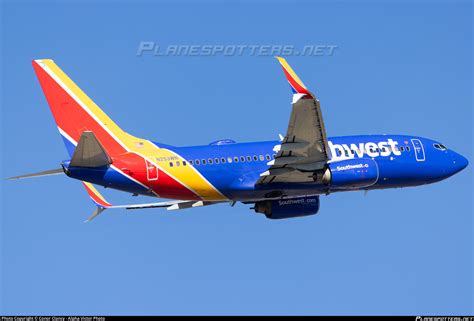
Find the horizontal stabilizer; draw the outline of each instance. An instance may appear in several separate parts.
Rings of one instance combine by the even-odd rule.
[[[40,172],[23,175],[7,178],[7,180],[12,180],[21,179],[38,177],[47,176],[56,175],[64,173],[63,169],[59,168],[58,169],[48,170]]]
[[[84,131],[81,135],[78,143],[70,163],[70,166],[77,167],[88,167],[90,168],[106,166],[112,163],[111,159],[100,142],[92,131]]]

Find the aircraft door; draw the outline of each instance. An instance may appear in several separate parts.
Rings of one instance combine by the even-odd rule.
[[[147,177],[148,181],[153,181],[158,179],[158,170],[156,166],[147,160],[145,158],[145,162],[147,171]]]
[[[425,154],[423,146],[420,140],[418,139],[411,139],[415,154],[416,160],[419,161],[425,161]]]

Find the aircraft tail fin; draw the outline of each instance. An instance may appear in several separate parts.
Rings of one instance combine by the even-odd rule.
[[[127,147],[133,145],[136,138],[126,133],[93,102],[51,59],[41,59],[31,62],[35,71],[59,130],[63,138],[70,156],[73,156],[76,145],[80,139],[83,132],[88,131],[92,131],[107,151],[113,155],[122,153],[126,151]]]

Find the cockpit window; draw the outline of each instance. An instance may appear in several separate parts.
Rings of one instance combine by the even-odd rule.
[[[434,146],[434,147],[439,150],[444,151],[448,149],[444,146],[444,145],[436,143],[432,145]]]

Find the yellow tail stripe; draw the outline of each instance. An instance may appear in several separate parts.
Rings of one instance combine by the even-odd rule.
[[[170,167],[168,162],[157,162],[157,158],[171,156],[179,157],[181,162],[186,160],[180,156],[168,150],[160,148],[146,140],[135,137],[125,132],[109,117],[86,94],[50,59],[45,59],[41,61],[60,81],[66,88],[76,96],[80,104],[86,107],[89,113],[108,131],[129,151],[133,152],[145,158],[182,184],[194,192],[204,200],[223,200],[227,198],[215,188],[195,169],[189,165],[185,167]],[[91,189],[99,195],[96,189],[91,185]]]

